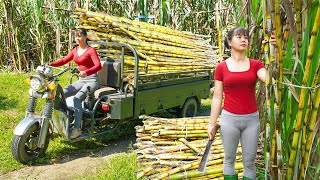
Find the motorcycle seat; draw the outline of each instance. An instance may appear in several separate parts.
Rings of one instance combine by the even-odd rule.
[[[94,97],[97,98],[98,98],[103,95],[106,95],[118,92],[120,90],[122,81],[121,74],[121,63],[117,61],[103,61],[101,62],[102,68],[98,73],[98,78],[100,86],[101,87],[94,92]]]
[[[96,99],[104,95],[112,94],[117,92],[117,89],[110,87],[103,87],[98,89],[94,92],[94,96]]]

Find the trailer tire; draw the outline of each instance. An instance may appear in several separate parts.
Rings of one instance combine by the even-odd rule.
[[[198,111],[199,104],[197,100],[193,97],[191,97],[186,100],[184,104],[180,110],[178,115],[180,116],[178,117],[195,117]]]

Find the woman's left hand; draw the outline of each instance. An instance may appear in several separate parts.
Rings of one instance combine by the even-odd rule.
[[[270,37],[269,41],[272,45],[276,45],[276,39],[274,34],[273,33]]]
[[[84,71],[80,71],[79,74],[80,77],[83,78],[87,76],[86,72]]]
[[[263,40],[262,43],[264,45],[267,43],[269,43],[273,45],[276,45],[276,39],[274,33],[273,35],[272,33],[269,39],[270,40],[265,41],[267,40]]]

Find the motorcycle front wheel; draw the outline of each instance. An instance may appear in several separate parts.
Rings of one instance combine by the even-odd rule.
[[[40,130],[38,125],[34,124],[27,130],[25,134],[20,136],[16,135],[15,134],[12,143],[12,149],[11,147],[13,157],[19,162],[23,164],[27,164],[32,161],[40,157],[43,157],[48,146],[49,142],[49,132],[48,134],[45,141],[44,147],[42,148],[37,147],[37,144],[39,136]]]

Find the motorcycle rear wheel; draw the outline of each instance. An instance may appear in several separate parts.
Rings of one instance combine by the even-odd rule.
[[[28,163],[33,161],[38,158],[43,157],[48,146],[49,142],[49,131],[46,138],[45,143],[43,148],[41,148],[37,147],[37,143],[39,136],[39,134],[40,130],[38,125],[34,124],[29,128],[25,134],[20,136],[16,135],[14,135],[11,148],[13,157],[19,162],[23,164],[28,164]]]

